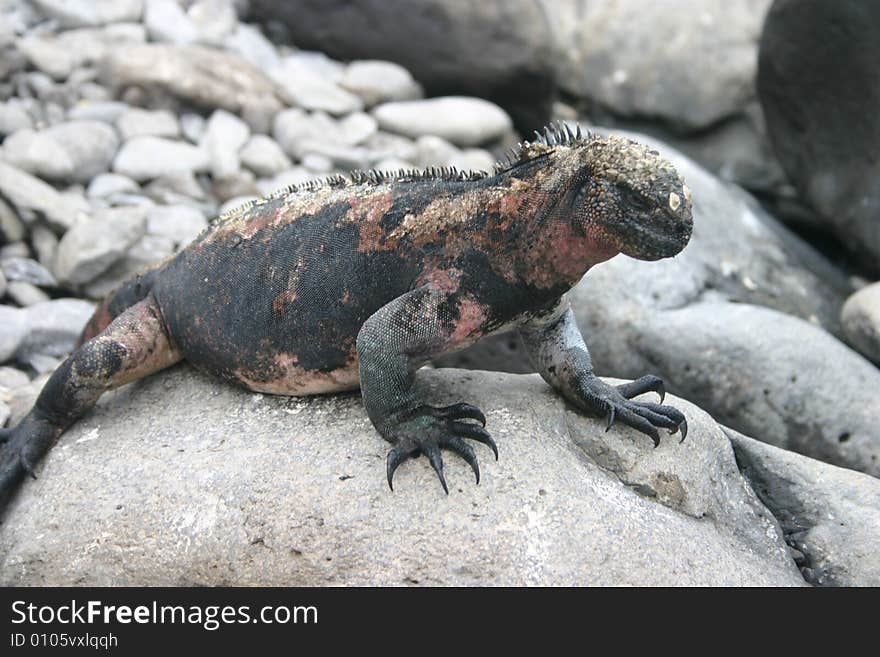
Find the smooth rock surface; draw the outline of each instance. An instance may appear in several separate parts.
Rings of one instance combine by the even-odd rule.
[[[81,214],[90,212],[91,207],[83,197],[61,194],[45,182],[11,165],[0,161],[0,194],[20,210],[32,210],[44,215],[54,225],[65,229],[70,227]]]
[[[65,356],[70,352],[88,320],[94,312],[94,306],[87,301],[73,298],[60,298],[37,304],[21,310],[27,328],[27,332],[16,353],[16,358],[21,361],[25,361],[34,354],[39,354],[58,357]]]
[[[143,0],[30,0],[43,15],[56,20],[62,28],[90,27],[116,22],[135,21],[140,20],[143,7]]]
[[[116,122],[116,126],[123,141],[139,136],[149,136],[174,138],[179,136],[180,132],[179,124],[176,116],[168,110],[149,110],[133,107],[120,115]]]
[[[450,455],[445,461],[452,494],[445,496],[424,458],[406,463],[396,474],[394,494],[388,490],[383,472],[387,446],[371,427],[356,394],[297,400],[259,395],[228,387],[181,367],[109,395],[93,412],[66,433],[41,467],[39,480],[27,482],[7,512],[0,535],[0,584],[13,584],[326,585],[556,584],[803,585],[776,525],[739,474],[727,438],[708,416],[677,400],[695,422],[687,444],[668,439],[656,450],[636,431],[616,427],[606,435],[601,422],[574,414],[538,377],[431,371],[423,376],[432,400],[466,399],[481,405],[499,443],[501,458],[497,463],[478,445],[484,476],[477,487],[467,466]],[[609,439],[630,460],[616,464],[633,478],[626,484],[596,464],[579,446]]]
[[[880,363],[880,283],[874,283],[863,288],[848,298],[841,311],[841,323],[844,334],[849,344],[863,355],[876,363]]]
[[[129,47],[109,53],[102,61],[101,73],[104,80],[115,88],[131,85],[154,86],[165,92],[202,107],[225,109],[242,116],[255,131],[266,131],[272,116],[281,109],[281,103],[276,96],[272,82],[260,71],[236,55],[200,46],[177,46],[169,44],[148,44]]]
[[[826,464],[765,444],[726,429],[743,472],[757,494],[779,520],[787,541],[805,556],[800,568],[808,581],[818,586],[880,586],[880,479]]]
[[[292,166],[291,162],[278,143],[272,138],[265,135],[252,135],[239,152],[241,163],[256,174],[262,176],[271,176]]]
[[[625,0],[609,3],[602,0],[546,0],[543,4],[558,44],[557,79],[562,88],[577,96],[588,97],[619,115],[657,118],[687,130],[706,128],[741,111],[754,94],[757,48],[762,22],[771,0],[743,0],[733,3],[722,0],[678,0],[674,3]]]
[[[497,139],[512,129],[511,119],[500,107],[482,99],[450,96],[423,100],[384,103],[371,111],[382,129],[415,138],[425,135],[435,135],[461,146],[473,146]]]
[[[113,171],[119,173],[139,182],[165,175],[206,171],[210,168],[210,158],[206,150],[182,141],[147,136],[133,138],[123,144],[113,162]]]
[[[141,206],[130,206],[96,211],[92,216],[77,222],[60,240],[54,270],[59,279],[74,286],[82,285],[92,280],[105,271],[125,254],[127,250],[144,234],[146,223],[146,209]]]
[[[22,130],[8,136],[3,143],[2,158],[14,165],[43,178],[88,183],[93,177],[107,170],[119,146],[119,139],[114,129],[105,123],[94,121],[69,121],[40,131]]]

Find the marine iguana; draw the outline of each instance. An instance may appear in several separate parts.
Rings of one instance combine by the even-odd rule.
[[[658,427],[686,436],[686,418],[675,408],[663,405],[663,381],[650,374],[614,388],[593,375],[590,356],[564,294],[593,266],[621,253],[646,261],[674,256],[688,244],[692,229],[691,196],[681,176],[657,152],[627,138],[597,136],[557,124],[511,150],[492,172],[461,172],[448,168],[393,173],[358,172],[286,189],[223,215],[180,253],[125,284],[103,302],[85,328],[79,347],[58,367],[19,426],[0,432],[0,509],[64,430],[91,409],[102,393],[186,359],[196,367],[254,391],[287,395],[310,395],[360,388],[366,412],[379,433],[392,444],[386,463],[387,482],[393,491],[393,472],[406,458],[425,454],[448,494],[440,448],[457,453],[470,465],[479,484],[480,471],[470,438],[498,451],[479,408],[464,402],[442,407],[429,405],[413,391],[415,371],[433,356],[469,345],[489,333],[518,329],[541,376],[580,410],[624,423],[660,442]],[[649,390],[659,393],[660,404],[630,399]]]

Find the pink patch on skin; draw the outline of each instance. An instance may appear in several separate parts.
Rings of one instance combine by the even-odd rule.
[[[425,273],[418,278],[416,282],[417,286],[427,285],[434,289],[450,292],[454,292],[458,290],[462,273],[460,270],[453,268],[440,270],[433,270]]]
[[[393,205],[393,197],[389,192],[378,196],[368,195],[364,197],[353,196],[345,200],[350,206],[345,218],[358,223],[359,237],[358,252],[365,252],[377,249],[381,239],[385,236],[385,232],[380,225],[381,220]]]
[[[463,343],[483,326],[486,320],[486,315],[482,305],[472,298],[467,297],[461,300],[458,305],[459,318],[456,323],[455,328],[449,339],[451,345],[455,345]]]

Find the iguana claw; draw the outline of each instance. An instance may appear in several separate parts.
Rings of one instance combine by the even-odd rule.
[[[398,419],[396,424],[388,429],[389,439],[396,445],[388,454],[386,465],[386,474],[389,486],[393,491],[393,476],[398,466],[408,458],[424,453],[437,474],[445,492],[449,492],[443,469],[442,448],[449,449],[463,458],[473,470],[477,485],[480,481],[480,470],[474,450],[465,442],[465,438],[480,442],[491,448],[497,460],[498,452],[495,442],[482,426],[461,421],[466,418],[485,423],[485,417],[480,410],[469,404],[462,403],[444,407],[422,406]]]

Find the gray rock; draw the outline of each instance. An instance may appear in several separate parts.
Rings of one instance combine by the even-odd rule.
[[[95,102],[87,102],[81,103],[71,109],[68,113],[68,119],[73,121],[86,120],[102,121],[106,123],[115,124],[119,117],[131,109],[129,104],[119,101],[99,101]]]
[[[86,296],[91,299],[102,300],[129,279],[153,265],[160,262],[175,252],[175,245],[173,241],[166,237],[151,235],[145,235],[130,248],[124,257],[111,266],[108,270],[86,285],[83,289]]]
[[[38,353],[30,354],[20,362],[39,374],[50,373],[56,369],[63,361],[63,358],[54,357],[50,355]]]
[[[0,261],[0,267],[8,281],[21,281],[30,283],[35,285],[49,287],[54,287],[58,284],[54,276],[41,264],[29,258],[5,258]]]
[[[205,190],[193,172],[181,172],[175,174],[163,175],[150,182],[144,189],[151,199],[160,204],[173,205],[177,204],[192,205],[194,200],[201,201],[207,201],[207,196]]]
[[[204,132],[206,121],[201,115],[190,113],[185,113],[180,116],[180,121],[181,133],[186,139],[195,144],[199,143]]]
[[[211,193],[212,199],[222,203],[231,198],[242,196],[248,196],[258,194],[258,188],[256,184],[256,176],[250,170],[242,169],[235,174],[227,177],[214,179],[211,188]],[[217,211],[213,210],[205,213],[206,218],[216,216]]]
[[[247,141],[250,136],[250,130],[247,124],[239,118],[224,110],[220,109],[213,112],[207,123],[200,145],[208,154],[211,164],[211,173],[217,180],[235,175],[240,169],[240,161],[238,152]]]
[[[91,216],[78,221],[72,228],[65,233],[59,244],[55,267],[55,273],[60,280],[75,286],[86,284],[104,272],[124,255],[129,248],[142,237],[145,231],[147,210],[142,205],[98,210]]]
[[[107,83],[117,88],[133,85],[153,87],[196,105],[212,109],[222,108],[242,116],[256,132],[266,132],[272,118],[282,107],[275,95],[273,83],[249,63],[233,54],[198,46],[177,46],[169,44],[149,44],[129,47],[109,54],[102,60],[101,75]]]
[[[22,241],[21,241],[3,245],[0,249],[0,261],[10,258],[30,258],[30,250],[27,244]]]
[[[305,157],[312,155],[322,156],[330,160],[335,167],[343,170],[362,169],[369,169],[374,159],[373,153],[362,147],[311,139],[303,139],[297,143],[297,150]]]
[[[34,284],[24,281],[13,281],[9,283],[6,291],[8,295],[15,303],[21,307],[25,307],[30,306],[50,300],[50,296]]]
[[[272,130],[272,135],[285,152],[295,158],[300,159],[303,154],[299,146],[300,142],[307,139],[318,141],[330,139],[336,134],[337,124],[332,118],[323,113],[309,114],[298,108],[291,108],[279,112],[274,118]]]
[[[210,158],[205,150],[182,141],[148,136],[133,138],[123,144],[113,162],[113,171],[127,176],[136,181],[141,182],[164,175],[207,171],[210,167]]]
[[[336,138],[343,143],[349,145],[357,145],[362,143],[377,132],[378,124],[375,118],[368,114],[361,112],[357,112],[345,117],[338,122],[338,131]]]
[[[341,87],[359,96],[363,101],[366,107],[371,107],[384,102],[414,100],[422,97],[423,91],[421,87],[407,70],[401,66],[392,62],[373,60],[360,60],[349,63],[339,83]]]
[[[14,367],[4,366],[0,368],[0,385],[8,390],[12,390],[19,387],[28,385],[30,383],[30,379],[26,373]]]
[[[0,196],[0,237],[2,237],[4,242],[15,242],[23,240],[26,232],[24,224],[12,208]]]
[[[728,432],[743,473],[763,502],[780,522],[787,542],[804,555],[801,570],[808,582],[821,586],[880,586],[880,561],[876,558],[880,547],[880,482],[876,478],[829,465],[764,444],[734,432]]]
[[[6,305],[0,304],[0,363],[8,362],[15,355],[27,333],[27,325],[22,311],[16,308]]]
[[[225,39],[223,46],[227,49],[241,57],[259,70],[266,71],[278,66],[281,60],[273,43],[255,26],[239,23],[235,31]]]
[[[3,158],[15,166],[43,178],[87,183],[96,175],[107,170],[119,146],[119,140],[115,131],[107,124],[95,121],[72,121],[52,126],[42,131],[22,130],[7,137],[3,146]]]
[[[40,303],[21,310],[27,327],[27,333],[16,354],[18,361],[26,361],[34,355],[43,355],[53,357],[60,357],[69,354],[87,322],[94,312],[94,306],[90,303],[79,299],[63,298]]]
[[[120,115],[116,122],[116,126],[124,142],[136,136],[149,136],[175,138],[180,135],[180,128],[176,116],[168,110],[147,110],[139,108],[131,108]]]
[[[0,400],[0,428],[5,427],[8,420],[11,414],[11,411],[8,405],[5,401]]]
[[[462,146],[473,146],[500,138],[512,129],[511,119],[500,107],[482,99],[462,97],[444,97],[421,100],[385,103],[371,110],[382,129],[415,138],[430,134],[436,135]]]
[[[197,31],[199,42],[219,46],[224,45],[227,40],[236,30],[238,23],[236,11],[232,0],[197,0],[188,7],[187,16]]]
[[[147,234],[168,238],[181,247],[189,243],[203,230],[207,227],[208,223],[203,214],[190,206],[182,205],[172,205],[168,206],[158,205],[149,210],[147,217]]]
[[[37,257],[37,261],[46,269],[52,269],[58,246],[59,238],[49,228],[41,224],[36,224],[31,231],[31,244]]]
[[[111,173],[106,173],[96,176],[89,184],[86,193],[90,199],[104,198],[109,197],[115,194],[127,192],[138,192],[140,188],[138,184],[130,178],[121,174]]]
[[[841,316],[841,322],[844,334],[849,344],[866,357],[880,364],[880,283],[874,283],[863,288],[851,296],[842,307]]]
[[[310,172],[322,174],[331,172],[334,168],[333,161],[328,157],[315,153],[308,153],[303,156],[301,162],[302,166]]]
[[[299,47],[320,50],[339,60],[377,59],[398,62],[422,84],[430,96],[459,94],[485,97],[505,108],[515,119],[519,130],[527,132],[547,122],[555,90],[553,69],[560,56],[547,17],[557,9],[544,7],[534,0],[483,0],[479,2],[436,0],[362,0],[354,4],[348,0],[298,0],[295,12],[275,0],[250,0],[251,18],[260,22],[278,21],[288,29],[291,41]]]
[[[754,82],[756,72],[757,46],[763,19],[771,0],[748,0],[734,4],[720,0],[681,0],[672,12],[665,3],[644,3],[637,0],[622,0],[611,5],[594,0],[586,2],[544,2],[561,55],[556,59],[559,85],[571,94],[591,99],[619,115],[659,118],[688,131],[705,128],[740,112],[755,95]]]
[[[359,111],[363,108],[363,103],[359,97],[345,90],[301,60],[287,57],[283,60],[280,65],[270,70],[268,74],[275,84],[278,96],[286,103],[298,106],[305,109],[325,111],[334,115],[343,115]]]
[[[180,44],[187,44],[195,42],[199,36],[198,30],[177,0],[144,0],[144,23],[152,41],[165,41]]]
[[[34,127],[33,121],[30,115],[20,102],[15,97],[5,102],[0,103],[0,137],[11,134],[19,130],[30,129]]]
[[[242,164],[259,176],[271,176],[292,166],[291,162],[278,143],[273,139],[265,135],[253,135],[241,149],[239,155]]]
[[[851,254],[856,255],[868,269],[880,276],[880,232],[877,219],[880,212],[880,184],[876,154],[880,148],[880,122],[875,114],[862,109],[880,104],[880,79],[875,73],[875,63],[880,57],[880,5],[849,0],[831,3],[815,0],[777,0],[768,14],[762,34],[757,82],[758,93],[766,118],[770,141],[784,169],[801,196],[823,218],[824,227],[834,233]]]
[[[47,374],[38,376],[27,385],[18,387],[12,390],[7,403],[10,410],[10,417],[7,423],[11,426],[16,426],[31,409],[39,393],[50,376]]]
[[[6,278],[1,269],[0,270],[0,299],[6,294],[7,286],[7,282]]]
[[[412,461],[397,472],[394,493],[388,492],[382,465],[388,447],[373,430],[356,395],[338,395],[302,400],[256,395],[204,378],[183,366],[109,396],[64,435],[42,465],[39,480],[27,482],[9,508],[0,541],[0,584],[210,584],[389,585],[412,583],[440,585],[613,585],[804,585],[775,524],[739,474],[728,440],[708,416],[686,405],[695,422],[687,445],[668,439],[656,450],[636,431],[615,427],[606,435],[601,421],[577,416],[537,378],[448,372],[424,373],[431,399],[467,399],[483,407],[503,455],[497,463],[482,453],[483,477],[478,487],[464,462],[448,457],[446,474],[454,492],[446,497],[424,459]],[[596,436],[606,437],[638,457],[620,465],[633,477],[625,482],[581,451]],[[135,543],[140,547],[118,560],[118,545]],[[180,478],[181,467],[193,476]],[[290,523],[291,517],[313,520]]]
[[[363,146],[369,150],[373,159],[378,160],[392,158],[403,160],[410,162],[415,162],[418,158],[416,144],[411,140],[404,137],[386,132],[380,130],[371,136],[364,142]]]
[[[36,68],[57,80],[65,80],[77,69],[97,62],[107,55],[110,50],[117,48],[125,50],[146,40],[146,33],[143,26],[135,24],[118,24],[100,28],[86,28],[66,31],[56,34],[34,35],[24,37],[18,40],[17,47]]]
[[[56,20],[62,28],[93,27],[111,23],[133,21],[140,20],[143,8],[143,0],[31,0],[43,15]]]

